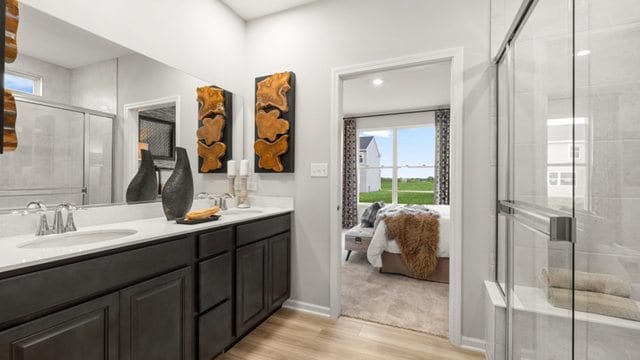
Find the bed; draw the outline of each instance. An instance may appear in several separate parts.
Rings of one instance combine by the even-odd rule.
[[[385,224],[381,221],[375,229],[371,243],[367,250],[367,256],[368,260],[374,267],[379,268],[381,272],[401,274],[412,277],[411,273],[407,267],[400,254],[400,249],[395,239],[387,239],[387,230]],[[450,213],[449,206],[439,205],[428,206],[439,213],[439,243],[437,256],[438,258],[438,265],[435,270],[426,280],[449,283],[449,242],[451,229],[450,222]]]

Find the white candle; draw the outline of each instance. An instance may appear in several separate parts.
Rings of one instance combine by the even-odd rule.
[[[240,161],[240,176],[248,176],[249,163],[248,160],[244,159]]]
[[[227,163],[227,173],[228,177],[235,177],[236,175],[237,170],[236,169],[236,162],[233,160],[229,160]]]

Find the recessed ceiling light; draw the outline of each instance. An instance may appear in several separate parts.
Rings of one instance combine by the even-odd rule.
[[[577,56],[585,56],[590,54],[592,52],[589,50],[584,49],[586,50],[581,50],[576,53]]]
[[[380,86],[382,85],[384,81],[380,78],[375,78],[377,79],[373,79],[372,84],[375,86]]]

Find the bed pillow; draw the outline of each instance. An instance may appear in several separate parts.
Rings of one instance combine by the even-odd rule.
[[[367,207],[363,213],[361,220],[362,227],[372,228],[374,225],[378,211],[386,205],[382,202],[376,202]]]

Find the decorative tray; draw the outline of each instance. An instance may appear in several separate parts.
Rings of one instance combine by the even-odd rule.
[[[209,217],[202,219],[196,219],[192,220],[184,219],[178,219],[177,218],[176,223],[180,224],[193,225],[218,220],[221,216],[219,215],[213,215]]]

